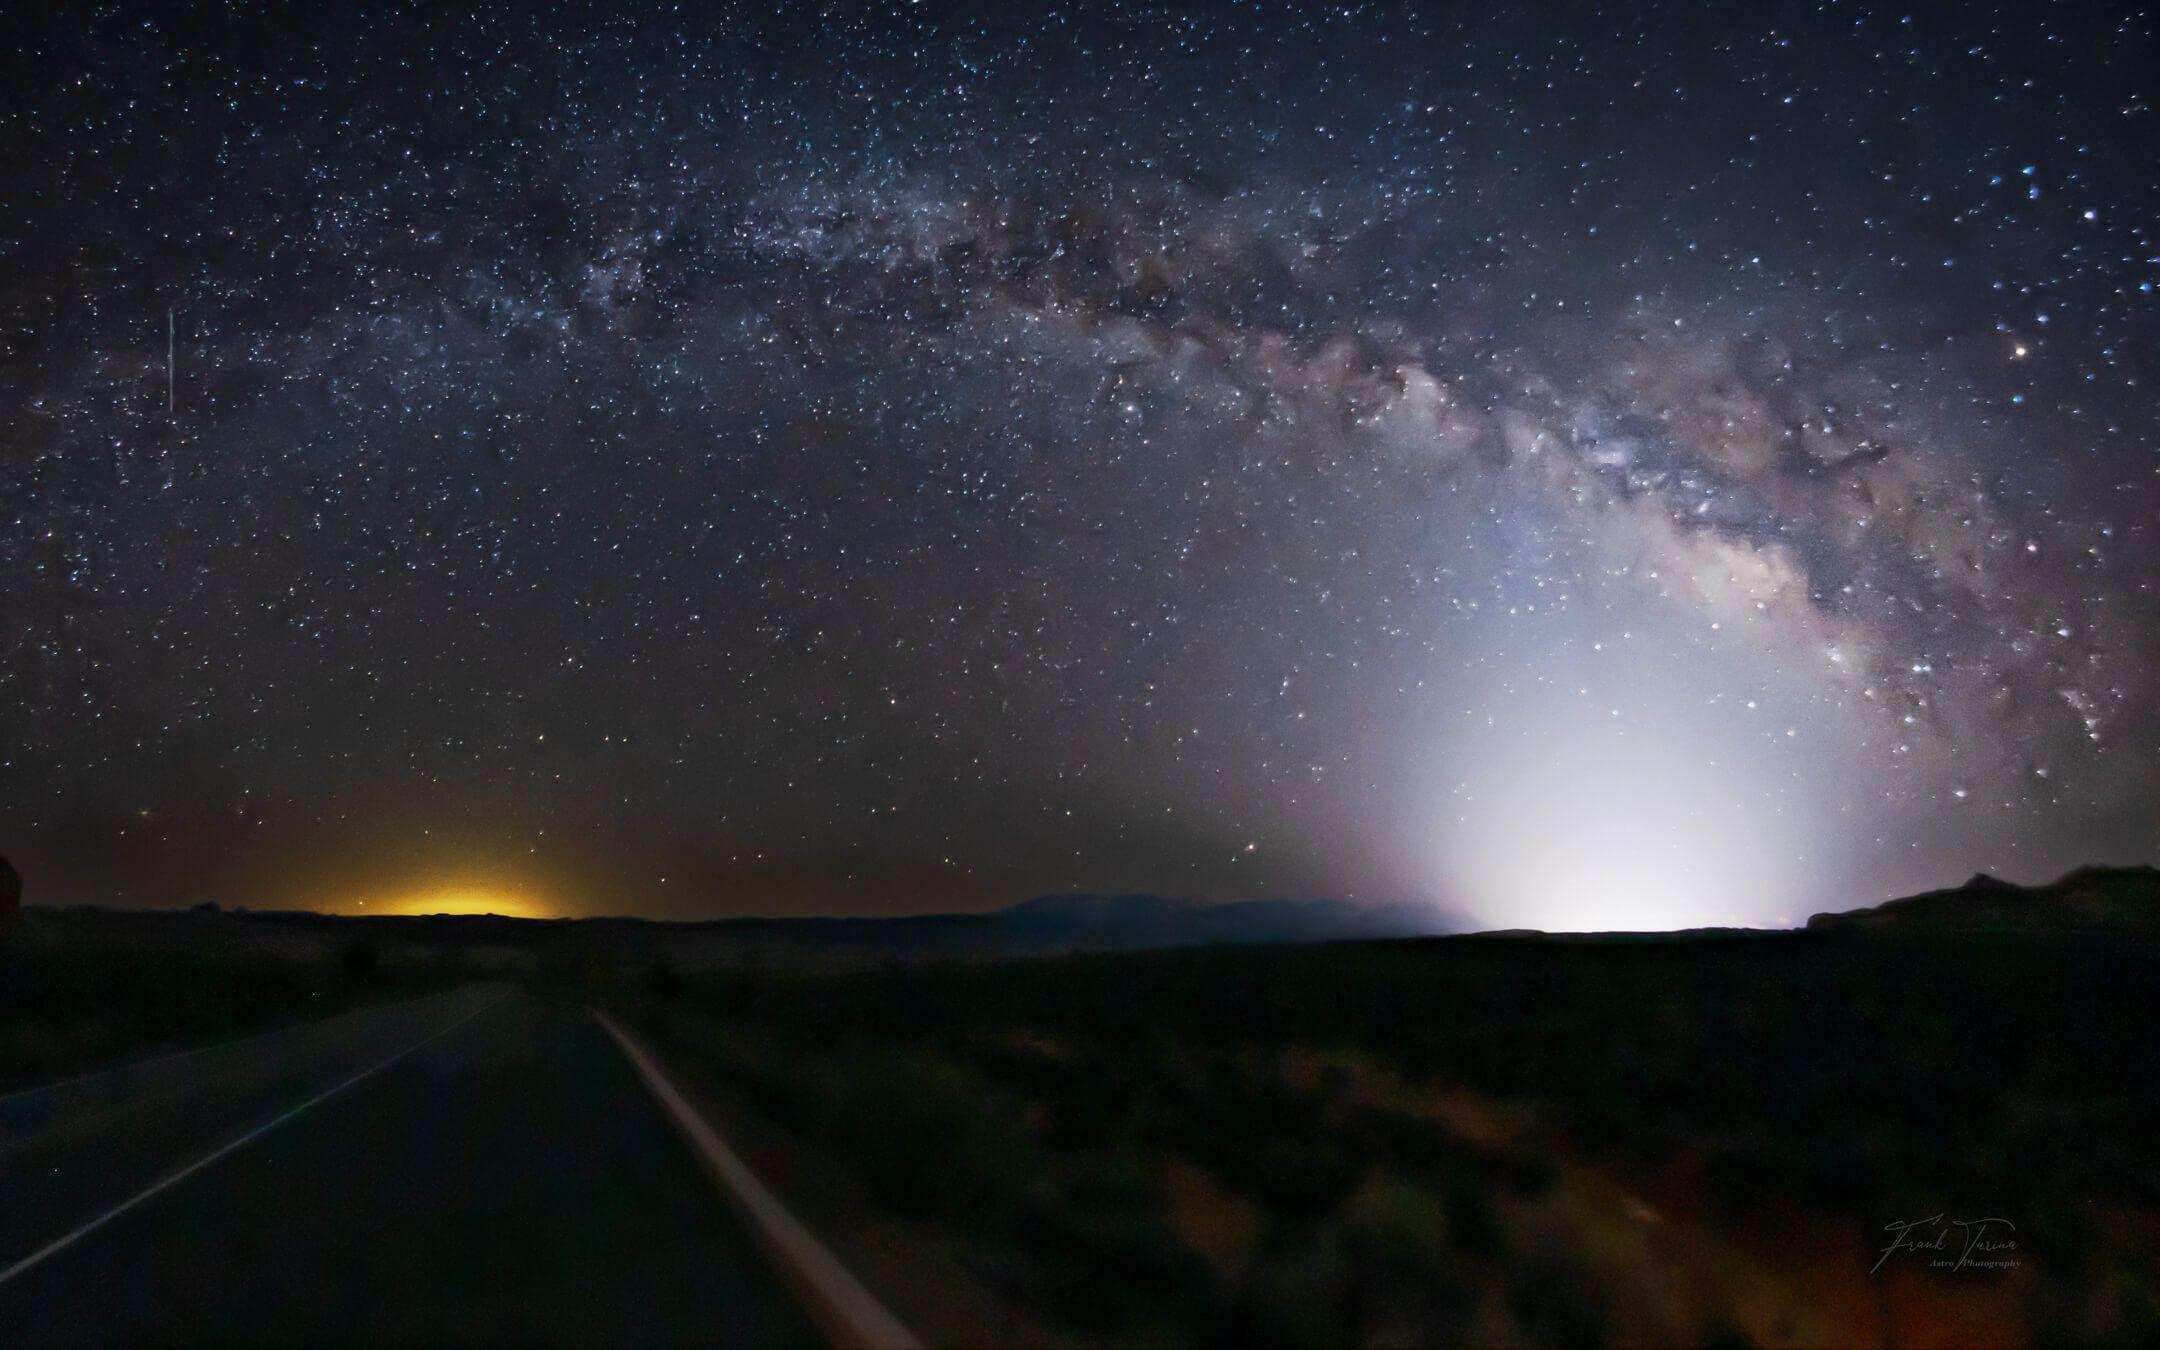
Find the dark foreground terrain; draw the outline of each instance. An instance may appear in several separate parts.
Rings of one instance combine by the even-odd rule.
[[[1983,883],[1790,933],[1563,939],[1519,936],[1234,946],[1000,960],[713,960],[710,942],[579,945],[559,931],[509,942],[487,925],[261,924],[220,916],[28,915],[0,999],[0,1271],[24,1260],[240,1132],[333,1089],[330,1097],[0,1282],[5,1340],[788,1342],[807,1333],[685,1150],[580,1004],[626,1012],[745,1158],[911,1327],[937,1343],[2120,1344],[2160,1340],[2160,875],[2082,873],[2041,891]],[[116,1058],[133,1066],[37,1087]]]
[[[1160,954],[827,975],[737,971],[661,981],[644,1007],[675,1053],[733,1089],[740,1120],[771,1126],[773,1154],[844,1169],[861,1183],[835,1205],[899,1213],[951,1237],[967,1278],[1050,1325],[1091,1336],[1252,1343],[2122,1344],[2160,1342],[2160,1008],[2159,877],[2135,872],[2104,876],[2122,910],[2093,925],[2060,920],[2050,894],[2031,893],[2027,924],[1944,925],[1939,905],[1902,920],[1824,925],[1805,933],[1664,938],[1467,938]]]
[[[781,1292],[615,1048],[584,1009],[485,985],[371,1008],[0,1099],[0,1339],[13,1346],[178,1343],[225,1345],[815,1344],[808,1325]],[[247,1141],[195,1172],[182,1172],[238,1139]]]

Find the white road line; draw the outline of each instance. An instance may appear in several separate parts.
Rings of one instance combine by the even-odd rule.
[[[637,1072],[749,1222],[769,1258],[792,1287],[829,1342],[841,1350],[919,1350],[921,1343],[783,1206],[661,1072],[652,1058],[607,1014],[594,1009],[595,1017],[625,1053]]]
[[[324,1101],[378,1073],[419,1050],[451,1033],[497,1005],[508,995],[498,996],[430,1035],[239,1136],[191,1164],[171,1174],[127,1200],[0,1271],[0,1284],[5,1284],[135,1208]]]

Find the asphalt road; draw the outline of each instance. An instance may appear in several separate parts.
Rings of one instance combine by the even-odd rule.
[[[619,1051],[583,1009],[488,987],[350,1014],[0,1099],[0,1272],[62,1243],[19,1273],[0,1275],[0,1344],[531,1345],[812,1345],[812,1329],[770,1277],[715,1190]],[[85,1233],[83,1227],[158,1186],[137,1204]]]

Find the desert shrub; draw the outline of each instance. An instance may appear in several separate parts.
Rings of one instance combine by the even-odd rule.
[[[992,1223],[1017,1213],[1027,1197],[1042,1162],[1016,1107],[969,1071],[944,1057],[912,1050],[862,1052],[835,1067],[832,1137],[858,1164],[881,1198],[902,1211],[968,1217],[976,1223]]]
[[[1218,1341],[1227,1344],[1291,1348],[1332,1346],[1343,1343],[1342,1313],[1352,1273],[1348,1256],[1337,1241],[1323,1240],[1277,1256],[1253,1270],[1219,1316]]]
[[[1500,1253],[1504,1244],[1504,1234],[1497,1216],[1482,1191],[1474,1181],[1464,1180],[1449,1185],[1443,1198],[1448,1232],[1459,1250],[1474,1257],[1493,1257]]]
[[[1568,1347],[1594,1347],[1604,1344],[1597,1294],[1580,1272],[1554,1263],[1536,1263],[1518,1274],[1509,1292],[1508,1306],[1523,1331],[1525,1342],[1543,1346]]]
[[[667,961],[655,961],[648,966],[644,979],[645,990],[655,998],[665,1000],[672,999],[680,992],[682,981],[672,966]]]
[[[1422,1342],[1434,1340],[1461,1315],[1471,1300],[1462,1258],[1452,1249],[1444,1205],[1429,1191],[1415,1184],[1393,1181],[1366,1188],[1339,1217],[1340,1243],[1348,1264],[1348,1278],[1343,1294],[1343,1339],[1355,1341],[1409,1338]]]
[[[1070,1196],[1035,1213],[1030,1226],[1048,1257],[1043,1266],[1042,1299],[1059,1316],[1089,1331],[1133,1333],[1206,1314],[1215,1296],[1211,1273],[1205,1263],[1188,1247],[1159,1207],[1151,1203],[1088,1201]]]
[[[375,944],[368,939],[360,938],[347,943],[340,954],[339,965],[344,975],[353,979],[369,979],[378,972],[380,965],[380,956]]]
[[[1346,1209],[1343,1219],[1346,1248],[1358,1264],[1387,1277],[1421,1278],[1450,1265],[1448,1224],[1444,1207],[1425,1189],[1398,1182],[1388,1182],[1371,1188]]]

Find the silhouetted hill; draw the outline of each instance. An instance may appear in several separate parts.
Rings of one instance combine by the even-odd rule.
[[[1887,933],[1981,933],[2135,931],[2160,934],[2160,870],[2150,865],[2129,867],[2086,867],[2071,872],[2053,883],[2029,888],[1979,873],[1962,886],[1898,899],[1868,909],[1814,915],[1807,923],[1810,930],[1856,930]]]
[[[1031,946],[1049,944],[1108,949],[1124,949],[1202,944],[1302,941],[1431,935],[1449,930],[1436,911],[1411,905],[1366,908],[1329,900],[1272,899],[1205,905],[1151,895],[1046,895],[1012,906],[989,917],[1000,930]]]
[[[183,912],[85,909],[35,910],[34,940],[44,947],[86,942],[140,947],[205,942],[291,953],[364,938],[390,949],[440,949],[483,960],[576,959],[577,954],[696,967],[811,958],[849,964],[957,958],[989,958],[1220,944],[1245,944],[1431,935],[1451,931],[1445,914],[1418,906],[1365,907],[1329,900],[1274,900],[1205,904],[1150,895],[1050,895],[988,913],[872,917],[734,918],[680,923],[621,917],[550,920],[491,915],[342,916],[291,910],[231,909],[202,904]]]

